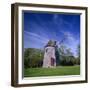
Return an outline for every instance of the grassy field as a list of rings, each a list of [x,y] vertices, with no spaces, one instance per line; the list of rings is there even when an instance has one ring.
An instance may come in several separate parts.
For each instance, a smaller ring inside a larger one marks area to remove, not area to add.
[[[29,68],[24,70],[24,77],[31,77],[44,76],[57,76],[70,75],[80,75],[80,66],[59,66],[55,68]]]

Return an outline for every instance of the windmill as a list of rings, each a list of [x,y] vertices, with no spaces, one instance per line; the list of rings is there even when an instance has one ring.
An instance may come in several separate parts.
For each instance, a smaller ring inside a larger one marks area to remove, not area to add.
[[[64,37],[62,38],[60,42],[59,41],[57,46],[59,47],[56,47],[56,55],[55,53],[56,59],[56,64],[57,66],[60,65],[60,54],[61,56],[60,51],[59,49],[61,45],[62,44],[66,41],[65,40],[69,39],[69,34],[67,33],[63,33],[64,35]]]
[[[58,64],[59,58],[60,54],[59,56],[58,46],[56,45],[56,41],[51,40],[50,39],[45,47],[45,51],[43,61],[43,66],[44,68],[53,67],[57,67],[55,66],[60,65]],[[62,38],[62,40],[57,44],[61,45],[67,38],[68,40],[68,34],[66,33],[64,33],[64,38]]]

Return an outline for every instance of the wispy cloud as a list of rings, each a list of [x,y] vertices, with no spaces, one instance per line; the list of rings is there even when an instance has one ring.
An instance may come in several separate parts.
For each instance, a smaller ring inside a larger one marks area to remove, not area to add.
[[[29,12],[25,13],[24,18],[24,23],[25,21],[24,26],[24,47],[29,48],[27,47],[36,48],[44,48],[44,47],[49,40],[52,39],[57,41],[59,45],[59,43],[65,36],[65,40],[64,43],[67,47],[71,48],[71,49],[74,54],[76,53],[75,49],[76,51],[76,48],[80,41],[79,32],[80,34],[79,29],[81,28],[79,28],[80,26],[78,22],[79,22],[79,18],[78,17],[80,16],[75,15],[77,16],[72,15],[56,14],[47,14],[43,13],[45,14],[39,13],[27,13]]]
[[[24,31],[24,39],[25,43],[24,47],[26,47],[26,43],[28,42],[28,46],[31,47],[35,48],[33,47],[42,48],[43,48],[48,41],[50,39],[45,38],[41,35],[35,34],[37,33],[33,33],[26,31]]]
[[[67,47],[71,49],[71,50],[75,56],[77,55],[76,50],[77,50],[77,46],[80,44],[80,40],[75,38],[75,37],[72,33],[68,32],[63,32],[62,30],[62,35],[63,33],[66,38],[64,43]]]

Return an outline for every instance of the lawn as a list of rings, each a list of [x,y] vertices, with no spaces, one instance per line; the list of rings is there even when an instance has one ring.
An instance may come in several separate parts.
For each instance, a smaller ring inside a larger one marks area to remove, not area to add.
[[[31,77],[44,76],[57,76],[70,75],[80,75],[80,66],[59,66],[55,68],[32,68],[24,69],[24,77]]]

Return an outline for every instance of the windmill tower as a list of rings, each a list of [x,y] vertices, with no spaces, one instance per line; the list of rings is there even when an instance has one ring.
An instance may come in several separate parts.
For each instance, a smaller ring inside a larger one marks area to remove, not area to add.
[[[45,47],[45,50],[43,62],[43,67],[45,68],[52,67],[56,67],[56,58],[55,53],[56,41],[54,41],[50,40]]]

